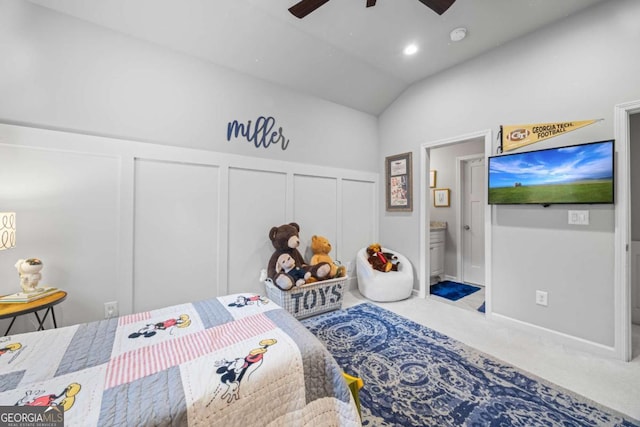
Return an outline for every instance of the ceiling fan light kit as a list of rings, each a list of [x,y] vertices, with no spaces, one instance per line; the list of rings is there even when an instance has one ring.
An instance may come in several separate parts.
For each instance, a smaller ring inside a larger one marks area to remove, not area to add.
[[[303,18],[329,1],[330,0],[302,0],[297,3],[288,9],[290,13],[300,19]],[[431,9],[439,15],[443,15],[456,0],[417,0]],[[366,7],[371,7],[375,6],[377,0],[366,0]]]

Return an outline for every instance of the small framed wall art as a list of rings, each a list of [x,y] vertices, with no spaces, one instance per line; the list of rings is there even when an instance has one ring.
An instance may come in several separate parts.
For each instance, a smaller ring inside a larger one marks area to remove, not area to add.
[[[433,199],[434,207],[450,207],[450,189],[446,188],[441,188],[439,189],[434,189],[433,194],[434,198]]]
[[[430,188],[435,188],[436,186],[436,170],[430,170],[429,183]]]
[[[386,193],[386,211],[412,211],[412,153],[408,152],[402,154],[386,157],[385,161],[386,181],[385,179]]]

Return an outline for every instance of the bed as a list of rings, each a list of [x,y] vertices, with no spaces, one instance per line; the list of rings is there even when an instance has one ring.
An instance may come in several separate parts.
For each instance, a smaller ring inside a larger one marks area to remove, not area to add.
[[[319,341],[287,312],[266,298],[251,294],[236,294],[95,322],[0,338],[0,405],[47,406],[64,409],[65,425],[145,426],[150,425],[181,426],[190,425],[263,426],[307,425],[312,426],[360,426],[360,420],[354,402],[338,365]]]

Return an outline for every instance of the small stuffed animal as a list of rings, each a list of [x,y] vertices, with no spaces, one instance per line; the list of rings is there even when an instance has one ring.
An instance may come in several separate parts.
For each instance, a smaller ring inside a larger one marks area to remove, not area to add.
[[[346,268],[343,266],[339,266],[335,264],[329,253],[331,251],[332,247],[328,239],[322,236],[312,235],[311,248],[313,255],[310,261],[311,266],[324,262],[328,263],[331,267],[329,278],[343,277],[346,276]]]
[[[397,271],[400,263],[399,262],[396,255],[388,252],[382,252],[381,244],[377,243],[373,243],[367,248],[368,260],[372,267],[377,270],[382,272]]]
[[[282,253],[278,258],[276,266],[276,270],[278,273],[282,272],[286,273],[294,278],[295,282],[295,286],[300,286],[306,283],[307,280],[311,278],[311,274],[309,271],[305,271],[299,267],[295,265],[295,261],[288,253]]]
[[[291,256],[295,262],[295,266],[310,274],[306,281],[308,283],[314,281],[327,279],[331,269],[329,264],[325,263],[309,266],[304,260],[298,249],[300,243],[299,234],[300,226],[296,223],[290,223],[276,227],[272,227],[269,233],[269,238],[274,246],[275,250],[270,259],[267,270],[267,276],[271,279],[274,284],[282,290],[288,290],[295,286],[298,279],[284,271],[279,271],[276,269],[280,255],[285,253]]]

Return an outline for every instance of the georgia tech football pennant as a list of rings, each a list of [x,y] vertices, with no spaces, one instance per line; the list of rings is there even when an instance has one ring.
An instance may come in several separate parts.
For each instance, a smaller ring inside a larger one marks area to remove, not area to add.
[[[502,151],[508,151],[543,140],[550,138],[581,128],[594,123],[603,119],[590,120],[565,122],[545,123],[522,125],[511,125],[501,126],[502,134]]]

